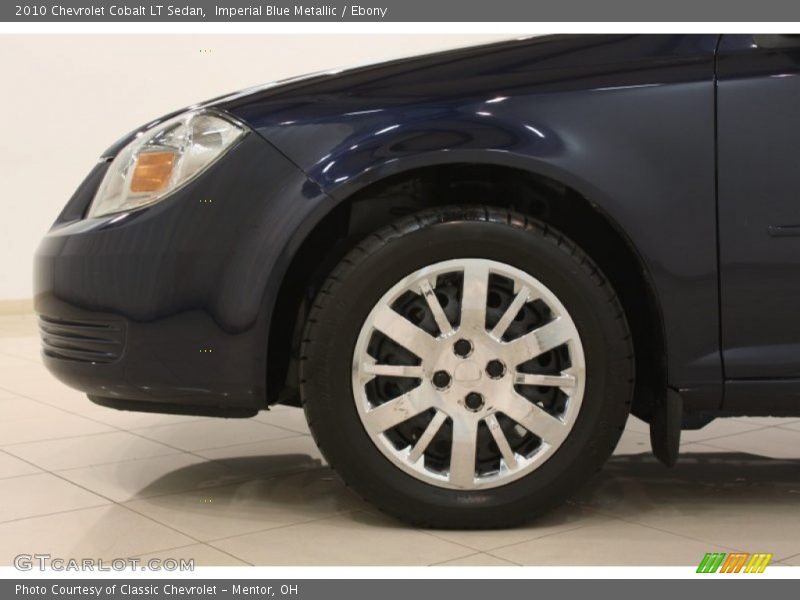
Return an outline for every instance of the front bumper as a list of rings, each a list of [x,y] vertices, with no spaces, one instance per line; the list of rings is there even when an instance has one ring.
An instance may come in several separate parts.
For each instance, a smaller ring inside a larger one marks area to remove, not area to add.
[[[267,348],[271,311],[296,237],[300,236],[304,217],[323,199],[315,185],[260,136],[251,132],[210,169],[162,202],[136,211],[92,219],[82,219],[102,176],[102,165],[90,174],[40,245],[35,258],[35,308],[39,316],[45,366],[60,380],[104,404],[133,409],[241,416],[265,407],[268,364]]]

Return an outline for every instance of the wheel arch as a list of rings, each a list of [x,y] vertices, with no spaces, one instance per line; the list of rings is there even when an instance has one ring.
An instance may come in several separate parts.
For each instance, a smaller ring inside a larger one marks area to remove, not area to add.
[[[326,204],[324,214],[316,215],[314,224],[297,247],[282,278],[270,319],[267,371],[268,375],[267,400],[270,405],[277,402],[296,403],[293,389],[294,367],[306,314],[316,291],[344,254],[368,234],[403,215],[430,207],[451,204],[486,205],[514,210],[553,226],[575,242],[595,261],[611,282],[620,298],[634,338],[636,379],[633,413],[648,421],[654,404],[667,388],[666,341],[660,302],[645,261],[626,233],[602,207],[602,194],[591,186],[548,164],[531,166],[497,153],[460,153],[457,157],[445,152],[443,156],[418,157],[414,160],[390,162],[360,175],[329,192],[332,202]]]

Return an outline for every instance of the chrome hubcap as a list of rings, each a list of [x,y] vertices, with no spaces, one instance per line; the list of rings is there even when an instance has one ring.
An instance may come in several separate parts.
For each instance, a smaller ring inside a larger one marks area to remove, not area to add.
[[[361,328],[353,358],[353,392],[359,416],[372,441],[394,465],[418,479],[444,488],[475,489],[501,486],[526,475],[545,462],[566,439],[579,413],[585,386],[584,356],[578,331],[564,306],[546,286],[530,275],[510,265],[483,259],[454,259],[422,268],[397,283],[379,300]]]

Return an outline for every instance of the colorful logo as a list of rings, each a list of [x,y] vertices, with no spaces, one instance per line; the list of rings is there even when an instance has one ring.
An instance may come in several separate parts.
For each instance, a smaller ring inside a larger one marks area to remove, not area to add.
[[[772,553],[757,553],[753,554],[745,553],[706,553],[699,565],[696,572],[701,573],[763,573],[773,557]]]

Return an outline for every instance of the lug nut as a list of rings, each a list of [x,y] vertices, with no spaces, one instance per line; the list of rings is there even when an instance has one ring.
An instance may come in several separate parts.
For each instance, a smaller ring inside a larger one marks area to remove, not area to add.
[[[451,378],[450,374],[443,370],[441,370],[434,373],[432,380],[433,385],[438,389],[442,390],[448,388],[451,383]]]
[[[461,358],[465,358],[469,356],[473,351],[473,347],[472,343],[468,340],[462,338],[458,340],[454,343],[453,349],[455,354]]]
[[[497,359],[493,359],[488,362],[486,367],[486,371],[490,378],[494,379],[498,379],[502,378],[505,374],[506,368],[503,362]]]
[[[481,409],[484,404],[484,400],[483,396],[479,393],[475,392],[469,392],[464,399],[464,403],[467,408],[472,411],[477,411]]]

